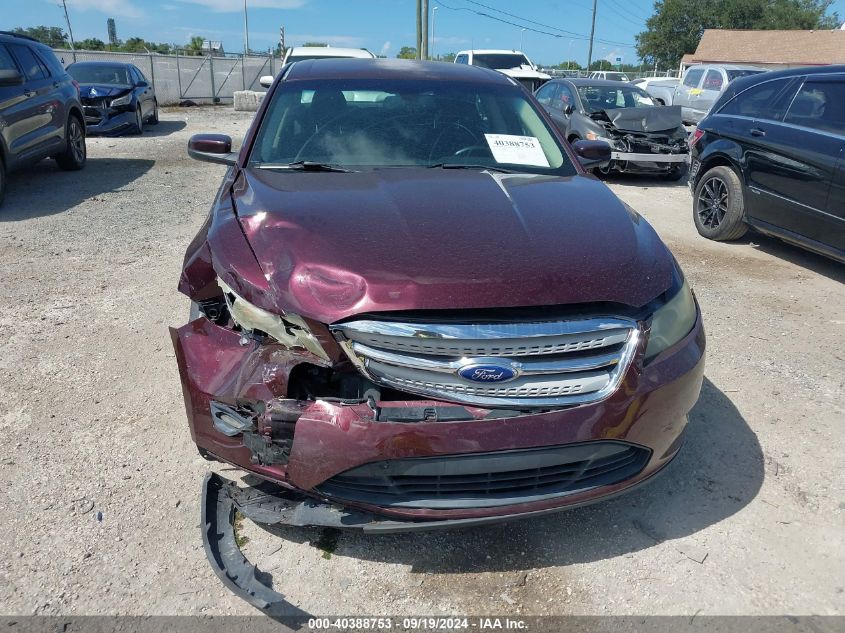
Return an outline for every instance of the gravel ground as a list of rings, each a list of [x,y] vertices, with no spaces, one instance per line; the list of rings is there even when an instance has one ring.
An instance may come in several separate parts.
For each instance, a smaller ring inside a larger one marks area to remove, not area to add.
[[[762,236],[752,235],[735,244],[719,244],[700,239],[692,225],[688,189],[647,179],[619,178],[609,185],[653,224],[678,258],[700,299],[709,336],[707,376],[683,452],[655,484],[613,501],[537,520],[448,533],[377,537],[291,529],[272,534],[247,523],[245,551],[274,577],[275,586],[303,609],[315,614],[845,614],[845,486],[843,480],[845,313],[844,267]],[[0,215],[0,326],[6,334],[0,346],[0,510],[4,534],[0,541],[0,612],[8,614],[252,614],[256,612],[224,589],[205,560],[198,523],[200,482],[209,464],[199,458],[189,436],[168,326],[185,322],[188,301],[175,290],[183,252],[204,218],[225,168],[188,160],[184,149],[188,135],[205,130],[242,136],[250,116],[219,108],[163,111],[161,124],[139,137],[89,140],[89,163],[84,173],[60,173],[50,161],[13,176]]]

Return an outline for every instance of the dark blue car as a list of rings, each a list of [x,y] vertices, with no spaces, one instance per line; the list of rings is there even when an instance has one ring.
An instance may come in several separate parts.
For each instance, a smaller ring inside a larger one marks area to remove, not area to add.
[[[88,135],[114,135],[126,133],[142,133],[144,124],[149,123],[154,124],[158,122],[158,106],[153,88],[141,71],[135,66],[128,63],[106,62],[80,62],[69,65],[66,71],[80,84],[80,98],[84,109],[85,121]]]

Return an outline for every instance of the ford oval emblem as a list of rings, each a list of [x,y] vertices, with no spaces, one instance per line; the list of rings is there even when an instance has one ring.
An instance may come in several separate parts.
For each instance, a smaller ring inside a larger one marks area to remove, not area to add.
[[[478,383],[495,383],[508,381],[516,377],[517,373],[514,368],[505,364],[498,364],[488,363],[480,364],[476,363],[465,366],[459,369],[457,373],[463,379]]]

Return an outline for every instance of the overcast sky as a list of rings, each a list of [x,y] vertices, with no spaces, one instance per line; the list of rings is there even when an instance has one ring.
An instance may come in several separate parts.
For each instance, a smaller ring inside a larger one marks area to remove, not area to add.
[[[553,64],[573,57],[585,65],[590,27],[592,0],[477,0],[430,0],[430,7],[437,7],[433,19],[435,41],[433,51],[440,54],[470,48],[522,48],[536,63]],[[415,0],[247,0],[251,49],[266,49],[278,43],[280,25],[285,25],[287,46],[315,40],[338,46],[365,47],[377,54],[395,55],[402,46],[415,46]],[[66,0],[75,39],[94,37],[107,41],[106,19],[114,17],[119,39],[137,36],[149,41],[185,44],[194,35],[222,41],[227,52],[243,51],[243,0]],[[635,62],[634,37],[653,10],[653,0],[598,0],[598,12],[593,59],[622,57],[626,63]],[[2,0],[5,27],[65,24],[59,0]],[[547,33],[540,33],[483,16],[479,12]],[[845,0],[837,0],[833,8],[845,16]]]

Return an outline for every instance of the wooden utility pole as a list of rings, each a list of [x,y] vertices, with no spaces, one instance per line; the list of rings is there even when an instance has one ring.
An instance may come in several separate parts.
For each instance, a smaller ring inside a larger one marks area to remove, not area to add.
[[[593,44],[595,30],[595,26],[597,5],[597,0],[593,0],[592,24],[589,46],[587,65],[587,71],[589,71],[592,60]]]

